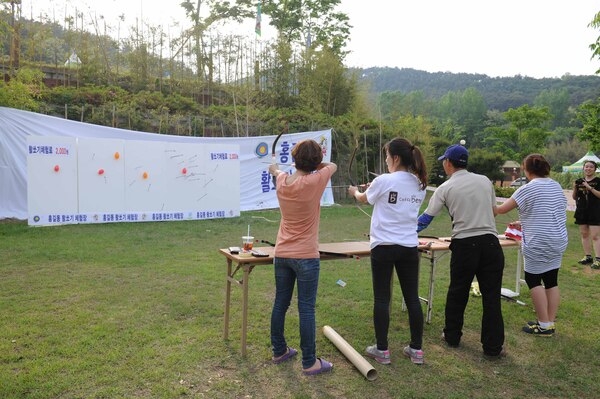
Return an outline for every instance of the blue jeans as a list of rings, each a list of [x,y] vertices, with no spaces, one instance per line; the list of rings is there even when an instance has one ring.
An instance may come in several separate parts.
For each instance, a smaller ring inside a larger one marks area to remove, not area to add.
[[[285,337],[285,316],[290,304],[296,280],[298,287],[297,295],[298,299],[299,327],[300,337],[300,348],[302,352],[302,367],[307,368],[313,366],[316,361],[316,333],[315,308],[320,268],[320,258],[303,259],[283,258],[275,257],[274,262],[276,293],[271,316],[271,343],[274,357],[282,356],[287,350],[287,343]]]

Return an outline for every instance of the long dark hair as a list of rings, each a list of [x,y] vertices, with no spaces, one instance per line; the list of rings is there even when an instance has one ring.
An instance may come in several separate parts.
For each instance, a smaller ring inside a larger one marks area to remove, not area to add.
[[[427,186],[427,174],[425,161],[422,153],[419,148],[406,139],[402,138],[396,138],[385,144],[384,149],[391,156],[399,156],[401,164],[406,167],[409,172],[415,174],[419,180],[421,189],[425,189]]]

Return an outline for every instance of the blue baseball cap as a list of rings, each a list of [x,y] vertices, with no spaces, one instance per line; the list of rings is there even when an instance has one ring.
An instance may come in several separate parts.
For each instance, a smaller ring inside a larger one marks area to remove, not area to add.
[[[466,166],[468,162],[468,157],[469,155],[467,150],[464,146],[457,144],[448,147],[443,155],[437,159],[441,161],[447,159],[451,160],[461,166]]]

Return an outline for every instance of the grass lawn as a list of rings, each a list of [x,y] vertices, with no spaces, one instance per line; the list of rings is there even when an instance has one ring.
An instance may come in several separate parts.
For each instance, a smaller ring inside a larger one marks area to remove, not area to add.
[[[562,300],[557,321],[557,334],[551,338],[532,337],[521,332],[522,323],[535,317],[527,288],[523,285],[521,298],[528,306],[503,301],[508,357],[497,361],[484,360],[479,342],[481,298],[472,297],[466,310],[464,334],[460,349],[449,349],[440,341],[448,276],[449,255],[442,257],[436,275],[433,318],[424,331],[425,366],[415,366],[400,355],[409,338],[407,314],[401,311],[399,283],[395,282],[393,312],[390,329],[391,366],[374,364],[379,376],[374,382],[366,380],[322,333],[322,326],[330,325],[361,353],[373,342],[370,259],[322,261],[317,311],[317,354],[335,363],[332,374],[313,377],[302,376],[300,358],[278,366],[270,364],[269,323],[274,291],[272,265],[256,266],[250,280],[247,358],[240,358],[241,290],[233,289],[230,341],[223,341],[223,317],[226,262],[216,249],[240,244],[249,223],[254,237],[274,242],[278,226],[279,211],[244,212],[240,218],[203,221],[62,226],[31,228],[24,222],[0,221],[0,398],[468,398],[596,398],[600,393],[600,342],[600,272],[576,264],[582,253],[578,232],[570,211],[568,225],[570,241],[559,276]],[[369,227],[369,219],[352,205],[340,205],[322,209],[320,242],[362,240]],[[505,287],[515,290],[516,250],[506,249]],[[297,311],[294,299],[286,327],[289,344],[298,348]],[[424,235],[450,235],[450,224],[447,215],[437,217]],[[517,218],[514,212],[498,217],[498,231],[502,233],[508,222]],[[423,268],[421,295],[426,294],[427,268]],[[339,278],[348,284],[343,288],[335,283]]]

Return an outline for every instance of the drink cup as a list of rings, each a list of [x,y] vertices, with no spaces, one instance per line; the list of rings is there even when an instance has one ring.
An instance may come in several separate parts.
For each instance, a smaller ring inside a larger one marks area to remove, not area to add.
[[[252,250],[253,248],[254,237],[252,236],[243,236],[242,239],[243,251],[248,252]]]

